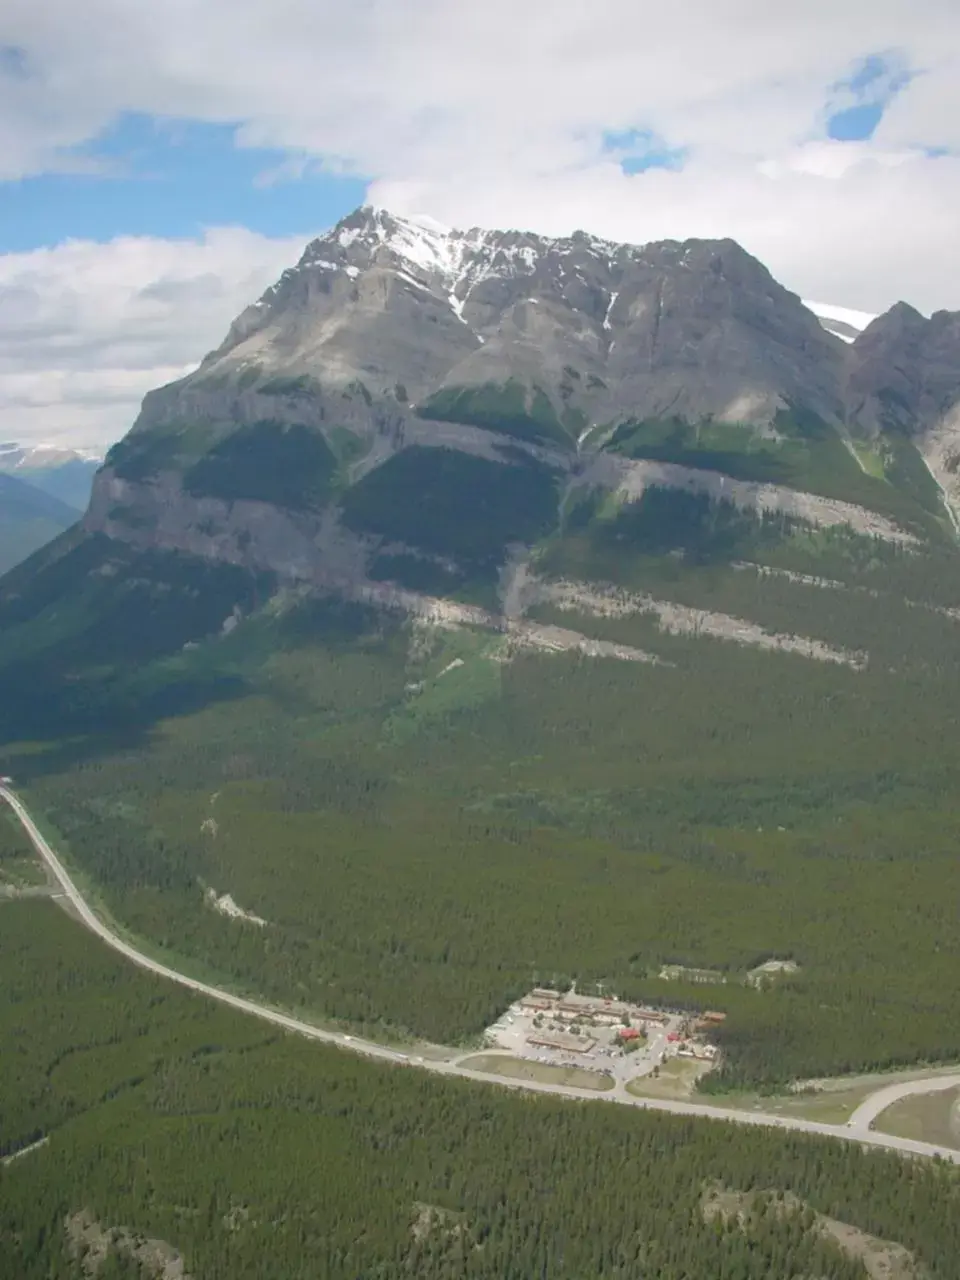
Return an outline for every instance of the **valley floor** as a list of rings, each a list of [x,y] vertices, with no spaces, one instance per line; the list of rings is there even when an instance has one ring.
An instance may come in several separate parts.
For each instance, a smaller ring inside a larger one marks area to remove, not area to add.
[[[145,970],[280,1028],[372,1058],[446,1075],[492,1081],[502,1086],[578,1099],[604,1098],[624,1105],[694,1117],[710,1118],[822,1135],[917,1155],[936,1156],[960,1164],[960,1148],[950,1143],[926,1142],[877,1130],[873,1125],[886,1108],[911,1096],[943,1092],[960,1087],[960,1073],[947,1072],[905,1081],[872,1091],[860,1084],[854,1096],[864,1096],[844,1124],[831,1123],[802,1113],[803,1101],[792,1109],[767,1110],[691,1102],[632,1089],[626,1081],[616,1080],[608,1091],[535,1072],[514,1069],[514,1060],[505,1055],[503,1072],[498,1071],[495,1054],[478,1061],[473,1050],[439,1059],[396,1049],[363,1038],[327,1030],[292,1017],[279,1010],[199,980],[158,962],[118,935],[99,918],[15,792],[0,785],[0,796],[11,807],[36,851],[62,890],[63,897],[82,923],[115,951]]]

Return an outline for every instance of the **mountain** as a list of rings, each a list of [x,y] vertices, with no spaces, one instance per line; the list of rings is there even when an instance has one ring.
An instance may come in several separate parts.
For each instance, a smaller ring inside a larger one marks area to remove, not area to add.
[[[14,475],[71,507],[84,511],[89,500],[94,477],[102,461],[102,454],[92,450],[81,450],[52,445],[23,445],[12,442],[0,443],[0,473]]]
[[[0,473],[0,573],[4,573],[79,520],[81,512],[17,478]]]
[[[469,1044],[531,984],[573,981],[672,1005],[727,1011],[720,1067],[700,1088],[754,1085],[960,1055],[955,916],[960,828],[949,758],[960,678],[960,561],[951,503],[958,318],[895,308],[844,341],[732,240],[617,245],[580,233],[564,239],[486,230],[452,231],[366,207],[340,222],[235,321],[222,344],[187,378],[149,393],[133,430],[108,453],[83,520],[0,581],[0,753],[124,927],[235,985],[369,1032]],[[758,992],[749,975],[769,960],[793,964]],[[210,906],[229,897],[236,917]]]
[[[453,449],[468,489],[487,462],[527,477],[564,476],[570,489],[639,495],[650,482],[716,495],[720,488],[742,505],[756,504],[751,484],[775,485],[763,498],[768,507],[823,523],[910,537],[948,523],[943,498],[921,455],[922,436],[885,453],[868,429],[865,453],[857,448],[862,415],[848,415],[848,366],[868,337],[848,345],[825,331],[810,310],[733,241],[617,245],[580,233],[560,241],[517,232],[452,231],[365,207],[308,246],[299,263],[238,318],[223,343],[187,378],[149,394],[130,434],[108,455],[85,527],[139,545],[166,546],[315,581],[355,576],[366,553],[355,535],[388,536],[432,554],[444,553],[444,532],[413,529],[426,516],[411,488],[409,510],[401,510],[414,471],[425,485],[441,478],[451,509],[460,505],[446,458],[424,450]],[[900,483],[903,454],[925,482]],[[504,529],[500,546],[527,537],[520,525]],[[382,487],[392,494],[389,514],[380,498],[367,502]],[[254,514],[240,503],[266,503]],[[744,483],[730,488],[718,474]]]
[[[875,440],[920,440],[927,467],[946,496],[955,524],[960,506],[960,314],[940,310],[928,319],[902,301],[867,326],[852,348],[847,378],[847,402],[849,415]]]

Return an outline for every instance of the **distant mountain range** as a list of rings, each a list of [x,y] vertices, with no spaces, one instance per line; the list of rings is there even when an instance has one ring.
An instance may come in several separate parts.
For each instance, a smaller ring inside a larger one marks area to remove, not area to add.
[[[47,493],[10,475],[0,473],[0,573],[4,573],[79,520],[82,512]]]
[[[0,442],[0,472],[16,476],[67,504],[82,511],[88,503],[94,476],[103,458],[102,452],[45,444],[29,445],[12,442]]]
[[[0,573],[5,572],[79,520],[88,503],[95,474],[102,458],[95,452],[48,445],[27,445],[0,442]]]

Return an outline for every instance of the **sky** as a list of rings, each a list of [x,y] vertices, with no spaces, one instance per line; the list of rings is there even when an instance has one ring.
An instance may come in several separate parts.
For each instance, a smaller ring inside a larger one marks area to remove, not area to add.
[[[364,201],[462,226],[514,227],[561,235],[580,227],[620,241],[732,235],[801,296],[873,313],[905,298],[926,313],[960,306],[960,6],[953,0],[583,0],[284,0],[4,0],[0,8],[0,439],[105,446],[130,428],[146,390],[184,374],[222,339],[233,317],[297,259],[305,243]]]

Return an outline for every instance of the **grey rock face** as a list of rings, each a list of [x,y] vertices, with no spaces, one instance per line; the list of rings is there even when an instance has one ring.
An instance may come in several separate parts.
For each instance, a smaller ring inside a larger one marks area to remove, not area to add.
[[[453,231],[363,208],[307,247],[299,263],[238,318],[221,346],[188,379],[147,396],[137,430],[169,422],[251,421],[251,416],[345,426],[366,436],[389,428],[442,387],[502,386],[512,381],[544,390],[557,411],[576,410],[584,426],[634,417],[720,418],[765,425],[780,408],[799,403],[830,421],[841,420],[843,344],[825,332],[811,312],[733,241],[664,242],[643,247],[613,244],[581,233],[560,241],[517,232]],[[277,396],[268,416],[260,392],[269,385],[290,387],[297,378],[313,380],[313,394]],[[343,404],[342,391],[362,384],[378,407]]]
[[[608,364],[613,390],[611,408],[641,417],[660,417],[670,413],[688,419],[713,416],[724,421],[768,422],[778,409],[800,404],[829,421],[838,422],[843,411],[837,385],[843,358],[842,344],[826,332],[798,298],[778,284],[766,269],[733,241],[690,241],[683,245],[669,243],[647,246],[630,264],[610,316],[612,335]]]
[[[87,517],[87,527],[144,551],[158,547],[252,570],[268,570],[286,582],[308,582],[317,587],[340,589],[365,578],[371,543],[341,528],[333,509],[316,514],[290,512],[271,504],[253,501],[227,502],[212,498],[198,498],[184,491],[176,474],[164,473],[147,483],[131,484],[106,471],[99,478]],[[135,512],[138,519],[131,523],[128,513]]]
[[[956,460],[960,453],[960,331],[960,317],[941,312],[928,321],[903,303],[872,323],[850,344],[827,331],[811,311],[733,240],[615,244],[581,232],[559,240],[514,231],[448,230],[430,222],[363,207],[306,247],[301,259],[235,321],[222,344],[187,378],[148,394],[135,427],[100,476],[85,527],[149,545],[151,539],[195,553],[321,580],[333,565],[355,580],[370,549],[343,537],[320,507],[288,512],[250,485],[250,469],[271,467],[273,433],[308,428],[326,440],[336,475],[328,502],[411,446],[434,446],[507,466],[541,465],[571,481],[628,490],[616,462],[596,450],[619,422],[672,419],[748,424],[760,435],[777,435],[780,410],[798,410],[843,433],[910,432],[945,497],[960,502]],[[724,479],[720,462],[686,457],[633,467],[646,483],[742,498],[744,505],[793,512],[817,524],[849,523],[863,532],[899,537],[893,524],[838,496],[790,498],[789,488]],[[244,472],[237,485],[199,491],[190,482],[190,467],[246,430],[261,452],[253,465],[236,450],[229,465]]]
[[[903,301],[872,322],[848,349],[847,413],[852,422],[873,435],[891,428],[915,435],[938,426],[960,400],[960,313],[941,311],[927,319]]]

